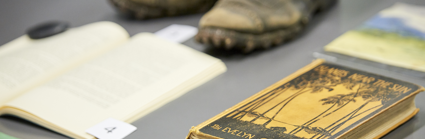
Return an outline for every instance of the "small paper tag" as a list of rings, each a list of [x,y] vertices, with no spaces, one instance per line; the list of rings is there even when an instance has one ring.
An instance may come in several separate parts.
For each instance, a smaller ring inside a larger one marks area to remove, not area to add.
[[[86,130],[86,132],[100,139],[121,139],[125,137],[133,132],[138,128],[130,124],[111,118],[109,118],[94,126]]]
[[[169,26],[156,32],[155,35],[161,38],[174,42],[181,43],[186,41],[194,36],[195,36],[198,31],[199,30],[195,27],[186,25],[183,25],[173,24]]]

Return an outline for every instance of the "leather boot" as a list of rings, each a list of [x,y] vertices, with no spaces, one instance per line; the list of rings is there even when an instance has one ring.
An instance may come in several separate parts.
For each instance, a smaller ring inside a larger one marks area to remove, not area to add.
[[[199,23],[199,31],[196,37],[196,40],[207,45],[212,45],[219,48],[223,48],[227,50],[232,49],[239,49],[245,52],[250,52],[255,49],[262,48],[268,48],[274,45],[278,45],[288,40],[294,39],[308,23],[313,13],[326,9],[336,0],[220,0],[212,9],[203,16]]]
[[[214,4],[217,0],[110,0],[110,1],[118,11],[119,13],[131,18],[139,19],[139,20],[151,18],[155,18],[169,16],[174,16],[188,14],[204,12],[210,9]]]

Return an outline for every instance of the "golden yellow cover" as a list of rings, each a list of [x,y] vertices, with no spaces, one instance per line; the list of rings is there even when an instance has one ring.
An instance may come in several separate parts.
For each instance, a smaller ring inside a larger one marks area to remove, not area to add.
[[[209,138],[242,139],[278,139],[289,138],[293,139],[302,138],[335,138],[355,128],[404,100],[413,96],[424,89],[423,87],[410,83],[362,71],[324,62],[323,60],[317,60],[287,77],[227,110],[192,129],[187,138]]]

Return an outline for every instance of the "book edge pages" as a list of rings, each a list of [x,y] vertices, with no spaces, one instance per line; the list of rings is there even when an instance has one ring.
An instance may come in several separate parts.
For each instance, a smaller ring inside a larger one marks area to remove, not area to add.
[[[23,119],[31,122],[32,123],[36,124],[45,128],[51,131],[68,137],[75,138],[84,138],[64,128],[57,126],[56,125],[41,118],[22,109],[17,108],[13,107],[6,106],[1,108],[0,109],[0,113],[1,115],[5,115],[10,114],[8,115],[16,116]],[[96,138],[94,137],[90,138],[92,139]]]
[[[360,123],[356,126],[350,129],[344,133],[337,137],[338,138],[343,136],[355,129],[370,121],[372,119],[379,115],[380,115],[384,112],[385,112],[396,105],[397,105],[402,102],[409,98],[416,96],[419,92],[421,92],[425,90],[424,87],[420,86],[419,87],[418,89],[407,96],[396,102],[374,115],[361,123]],[[387,133],[392,130],[389,130]],[[397,127],[396,125],[394,128]],[[390,129],[393,128],[392,126]],[[384,133],[386,132],[384,132],[382,132]],[[382,134],[384,135],[385,135],[385,134]]]
[[[387,134],[393,130],[409,120],[419,112],[419,108],[418,107],[415,111],[405,118],[393,126],[389,128],[383,132],[381,133],[377,136],[374,138],[380,138]]]

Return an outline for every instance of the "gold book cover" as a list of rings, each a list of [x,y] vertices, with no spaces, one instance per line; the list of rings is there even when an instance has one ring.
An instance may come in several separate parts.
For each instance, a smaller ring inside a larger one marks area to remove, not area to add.
[[[414,96],[418,93],[424,90],[423,87],[410,83],[374,74],[325,62],[324,60],[319,59],[245,100],[225,111],[191,129],[187,139],[215,139],[219,138],[230,139],[298,139],[311,138],[315,139],[330,138],[340,138],[350,132],[360,132],[374,131],[373,137],[382,136],[409,119],[419,111],[414,105]],[[374,129],[378,128],[376,127],[383,128],[378,131]],[[360,130],[354,130],[361,126]],[[368,131],[362,131],[361,129],[365,129]],[[362,125],[370,125],[367,127]]]

